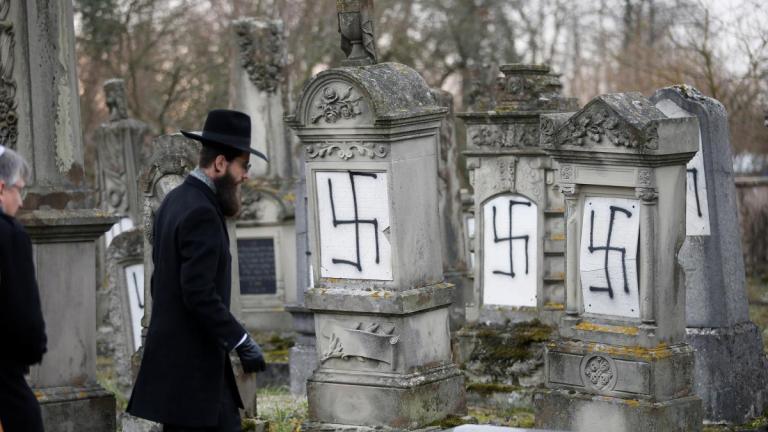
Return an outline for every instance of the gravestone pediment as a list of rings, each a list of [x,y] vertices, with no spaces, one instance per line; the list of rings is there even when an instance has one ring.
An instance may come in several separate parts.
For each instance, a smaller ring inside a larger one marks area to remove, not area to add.
[[[282,199],[277,191],[262,187],[246,185],[248,186],[241,189],[242,193],[242,209],[239,218],[242,221],[257,221],[260,223],[280,223],[293,216],[293,208],[288,206],[286,202]]]
[[[335,128],[371,126],[383,120],[405,119],[428,114],[442,114],[447,110],[438,105],[428,85],[418,73],[405,65],[394,63],[383,63],[362,68],[356,67],[336,68],[322,72],[309,81],[305,86],[297,106],[295,118],[288,118],[291,122],[306,128]]]
[[[625,152],[630,149],[639,152],[658,149],[658,122],[667,118],[663,113],[639,93],[623,93],[602,95],[594,99],[586,106],[550,133],[554,137],[548,145],[555,146],[582,147],[591,151],[610,151]]]

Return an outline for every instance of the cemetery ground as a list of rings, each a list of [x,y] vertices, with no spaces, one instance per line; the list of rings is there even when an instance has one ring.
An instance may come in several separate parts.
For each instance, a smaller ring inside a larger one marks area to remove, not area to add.
[[[269,432],[289,432],[300,431],[302,423],[307,419],[307,398],[292,396],[286,386],[270,386],[258,390],[258,418],[267,422]],[[450,417],[429,428],[437,430],[470,423],[525,428],[533,428],[534,422],[533,410],[514,408],[505,409],[485,407],[470,403],[467,417]],[[749,300],[750,317],[762,330],[764,346],[768,348],[768,275],[760,277],[747,278]],[[289,339],[271,334],[255,336],[264,345],[268,361],[272,363],[282,363],[287,362],[288,351],[293,342]],[[114,369],[109,358],[98,357],[98,378],[101,385],[116,394],[118,416],[124,411],[127,404],[127,398],[119,393],[114,378]],[[735,426],[706,425],[703,432],[733,432],[768,431],[768,413],[746,424]],[[474,385],[467,389],[480,395],[484,391],[490,398],[493,388],[482,389]],[[245,421],[243,431],[259,430],[254,423]]]

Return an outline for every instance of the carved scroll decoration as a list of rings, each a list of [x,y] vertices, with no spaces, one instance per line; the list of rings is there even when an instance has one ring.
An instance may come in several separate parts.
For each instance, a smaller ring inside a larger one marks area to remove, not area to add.
[[[383,158],[387,156],[389,152],[389,148],[387,145],[378,143],[367,143],[360,141],[343,142],[345,141],[331,142],[329,141],[324,143],[310,144],[306,149],[308,157],[312,159],[318,158],[324,158],[335,154],[343,160],[348,160],[353,158],[357,155],[374,159],[378,157]]]
[[[15,150],[18,137],[18,118],[16,96],[17,86],[13,76],[14,65],[15,33],[13,22],[9,18],[11,0],[0,0],[0,144]]]
[[[394,347],[399,341],[400,336],[394,334],[395,326],[387,326],[377,323],[364,324],[360,322],[353,328],[345,328],[338,332],[331,333],[328,347],[323,353],[321,359],[323,363],[333,358],[337,358],[345,361],[355,357],[359,362],[367,361],[373,361],[387,364],[394,367],[395,355]]]

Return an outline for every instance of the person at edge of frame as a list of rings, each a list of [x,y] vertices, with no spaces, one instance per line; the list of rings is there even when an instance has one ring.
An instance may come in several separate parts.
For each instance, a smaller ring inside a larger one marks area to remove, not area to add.
[[[180,131],[187,137],[202,142],[199,163],[180,186],[168,193],[159,208],[154,220],[152,257],[154,269],[151,279],[152,310],[141,365],[127,409],[128,414],[163,424],[164,432],[184,432],[191,431],[230,432],[241,431],[241,421],[238,408],[243,408],[229,358],[229,351],[236,350],[246,373],[263,371],[266,365],[260,348],[229,310],[231,279],[231,259],[225,217],[235,217],[240,211],[240,185],[248,178],[250,152],[267,161],[263,154],[251,148],[251,122],[249,116],[237,111],[218,109],[209,112],[201,132]]]
[[[2,344],[0,351],[0,432],[43,432],[43,425],[40,406],[24,377],[29,371],[30,366],[40,362],[47,349],[47,339],[38,288],[35,275],[32,244],[29,235],[15,218],[24,201],[26,183],[29,179],[30,170],[26,161],[15,151],[0,145],[0,340]]]

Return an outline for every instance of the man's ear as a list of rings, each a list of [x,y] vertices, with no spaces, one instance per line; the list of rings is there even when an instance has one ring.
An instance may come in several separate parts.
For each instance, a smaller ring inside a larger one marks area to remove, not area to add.
[[[224,174],[226,171],[227,165],[227,161],[224,155],[221,154],[217,155],[217,156],[214,161],[214,169],[217,174]]]

